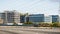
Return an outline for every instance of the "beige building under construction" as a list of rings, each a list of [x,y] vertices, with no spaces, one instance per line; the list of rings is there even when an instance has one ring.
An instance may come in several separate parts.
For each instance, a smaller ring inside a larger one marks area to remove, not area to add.
[[[20,15],[17,11],[13,10],[14,11],[6,11],[4,12],[4,16],[3,21],[4,19],[4,24],[6,24],[11,25],[15,23],[18,24],[20,23]]]

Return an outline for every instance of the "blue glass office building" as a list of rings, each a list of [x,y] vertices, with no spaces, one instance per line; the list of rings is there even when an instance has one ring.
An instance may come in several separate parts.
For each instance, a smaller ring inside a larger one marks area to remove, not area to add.
[[[52,23],[57,22],[59,22],[59,16],[57,15],[52,15]]]
[[[29,15],[29,22],[38,23],[36,22],[40,23],[38,22],[44,22],[44,14],[31,14],[33,15]]]
[[[25,21],[25,15],[21,15],[20,18],[20,23],[24,23]]]

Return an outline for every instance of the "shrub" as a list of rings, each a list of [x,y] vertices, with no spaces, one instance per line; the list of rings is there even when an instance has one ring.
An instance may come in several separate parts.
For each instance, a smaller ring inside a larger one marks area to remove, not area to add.
[[[40,23],[39,26],[44,27],[50,27],[50,24],[48,23]]]
[[[34,24],[31,22],[27,22],[24,24]]]
[[[58,22],[52,23],[53,25],[51,26],[55,27],[59,27],[60,25]]]

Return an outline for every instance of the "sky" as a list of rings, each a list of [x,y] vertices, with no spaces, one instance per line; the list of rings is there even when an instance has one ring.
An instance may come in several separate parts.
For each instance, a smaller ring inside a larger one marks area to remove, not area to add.
[[[17,12],[23,13],[36,14],[43,14],[48,15],[55,14],[53,15],[58,14],[59,6],[59,4],[60,0],[0,0],[0,12],[3,12],[5,10],[17,10]]]

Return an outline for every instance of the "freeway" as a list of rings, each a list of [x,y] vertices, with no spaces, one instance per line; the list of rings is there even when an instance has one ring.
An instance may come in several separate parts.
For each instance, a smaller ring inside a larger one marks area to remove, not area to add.
[[[43,29],[38,28],[38,29],[34,27],[29,28],[31,27],[19,27],[21,26],[17,27],[19,26],[15,27],[10,26],[12,27],[7,26],[9,27],[0,27],[0,34],[60,34],[60,30],[59,32],[60,29],[58,28],[54,29],[56,28],[51,29],[47,29],[43,28]]]
[[[0,30],[0,34],[60,34],[60,32],[52,32],[40,31],[35,31],[23,30],[18,33],[9,31]]]
[[[2,30],[0,30],[0,34],[19,34],[17,33],[8,31]]]

